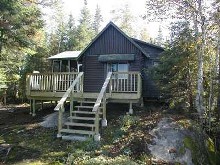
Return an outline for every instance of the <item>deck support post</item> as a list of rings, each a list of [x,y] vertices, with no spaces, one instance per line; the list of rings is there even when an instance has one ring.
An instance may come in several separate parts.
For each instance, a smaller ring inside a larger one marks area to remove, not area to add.
[[[43,100],[41,100],[41,110],[43,110]]]
[[[106,93],[105,91],[103,98],[103,113],[102,126],[105,127],[107,126],[106,111]]]
[[[94,137],[94,141],[100,141],[101,139],[101,137],[99,133],[97,134],[95,134]]]
[[[129,105],[129,114],[133,114],[132,102],[130,102]]]
[[[64,107],[62,104],[61,109],[60,107],[58,114],[59,112],[58,117],[58,131],[57,138],[61,138],[62,137],[61,133],[62,125],[62,121],[64,109]]]
[[[31,116],[32,112],[32,99],[30,99],[30,113],[29,113]]]
[[[32,108],[33,111],[32,114],[33,117],[36,116],[36,103],[35,99],[33,99]]]

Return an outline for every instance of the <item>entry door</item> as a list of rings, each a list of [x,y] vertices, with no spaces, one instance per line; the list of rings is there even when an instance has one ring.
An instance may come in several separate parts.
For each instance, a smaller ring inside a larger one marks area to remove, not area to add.
[[[108,63],[107,66],[107,72],[113,72],[112,81],[113,79],[112,84],[112,90],[115,91],[120,92],[125,91],[126,87],[127,89],[128,81],[128,74],[119,73],[122,72],[128,72],[128,63]],[[114,74],[114,72],[117,72],[117,74]]]

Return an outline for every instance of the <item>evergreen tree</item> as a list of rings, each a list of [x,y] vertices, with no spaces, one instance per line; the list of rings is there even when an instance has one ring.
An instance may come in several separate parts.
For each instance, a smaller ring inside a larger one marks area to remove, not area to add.
[[[160,46],[162,46],[164,38],[163,40],[162,28],[161,30],[161,26],[160,24],[158,31],[158,35],[156,39],[156,44]]]
[[[4,0],[1,1],[0,10],[1,17],[0,18],[0,63],[1,77],[5,77],[8,87],[9,85],[8,94],[14,100],[17,94],[17,89],[18,81],[20,78],[20,72],[24,61],[27,54],[34,54],[37,43],[34,40],[34,36],[36,36],[38,30],[42,28],[43,24],[41,17],[41,13],[38,7],[34,2],[26,0],[22,0],[12,1]]]
[[[196,88],[196,84],[195,83],[197,78],[196,73],[195,75],[198,66],[196,64],[196,53],[194,45],[194,38],[192,32],[189,28],[188,24],[184,22],[183,23],[179,22],[177,25],[172,27],[172,30],[175,31],[178,37],[175,38],[170,47],[163,54],[161,61],[162,63],[155,69],[153,73],[155,73],[155,77],[158,81],[166,99],[169,101],[171,109],[176,107],[188,109],[193,110],[195,106],[194,105],[194,100]]]
[[[97,4],[96,9],[96,10],[94,18],[93,27],[95,35],[96,35],[100,32],[99,31],[101,25],[101,22],[103,22],[103,18],[101,14],[101,10],[99,6]]]
[[[77,50],[81,50],[85,48],[92,39],[94,37],[94,33],[92,29],[91,17],[90,12],[87,6],[87,2],[85,0],[84,6],[81,11],[80,19],[79,20],[79,24],[77,28],[76,41],[76,48]]]
[[[136,36],[135,32],[132,26],[132,25],[134,21],[134,17],[131,12],[128,4],[124,4],[126,5],[124,6],[123,7],[119,9],[111,10],[111,13],[113,16],[112,20],[118,25],[120,29],[121,29],[128,35],[132,37]]]
[[[66,50],[75,50],[76,48],[75,49],[76,45],[76,30],[75,21],[72,14],[71,15],[70,13],[69,18],[67,25],[67,39],[68,39],[67,41]]]
[[[140,39],[147,42],[151,42],[151,38],[148,32],[147,27],[146,29],[145,27],[141,29],[140,34]]]

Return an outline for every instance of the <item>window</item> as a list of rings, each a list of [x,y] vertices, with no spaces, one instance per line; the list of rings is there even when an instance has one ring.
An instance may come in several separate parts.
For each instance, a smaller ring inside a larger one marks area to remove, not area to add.
[[[107,66],[107,72],[128,72],[128,64],[126,63],[127,64],[115,63],[108,63]],[[128,75],[126,74],[119,74],[117,78],[120,79],[127,79],[128,77]],[[114,74],[113,78],[116,78]]]
[[[60,61],[54,60],[53,63],[53,72],[60,72]]]
[[[69,65],[68,60],[62,60],[61,71],[62,72],[69,72]]]

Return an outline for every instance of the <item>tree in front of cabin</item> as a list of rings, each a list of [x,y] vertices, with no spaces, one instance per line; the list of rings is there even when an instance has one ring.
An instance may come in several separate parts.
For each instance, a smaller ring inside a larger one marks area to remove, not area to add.
[[[175,36],[173,35],[174,40],[171,44],[170,47],[165,50],[161,59],[161,64],[157,67],[153,69],[154,76],[156,80],[158,80],[164,98],[168,101],[171,108],[180,107],[187,109],[193,110],[195,108],[194,101],[195,94],[196,90],[196,84],[195,84],[197,77],[195,73],[197,68],[196,60],[196,56],[194,38],[191,30],[187,22],[179,22],[172,26],[172,31],[175,32]]]
[[[1,0],[0,11],[1,15],[0,22],[0,69],[3,75],[6,79],[8,87],[8,94],[11,99],[15,100],[17,95],[18,87],[18,81],[20,78],[20,71],[24,61],[25,56],[30,52],[34,52],[36,44],[33,40],[33,36],[37,33],[38,29],[42,28],[43,22],[41,19],[41,13],[38,7],[35,2],[33,2],[26,0],[11,1],[5,0]]]

